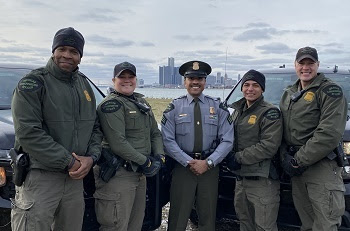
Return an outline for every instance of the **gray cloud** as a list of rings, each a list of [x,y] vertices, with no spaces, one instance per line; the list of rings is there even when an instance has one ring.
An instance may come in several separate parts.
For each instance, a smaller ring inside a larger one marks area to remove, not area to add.
[[[95,42],[98,46],[99,45],[107,47],[126,47],[131,46],[135,44],[135,42],[130,40],[118,39],[117,41],[109,38],[98,35],[91,35],[87,37],[91,44]]]
[[[290,48],[285,44],[276,42],[272,42],[274,43],[265,44],[267,45],[256,46],[257,49],[262,51],[263,54],[284,54],[289,53],[295,50]]]
[[[176,35],[172,37],[174,38],[174,39],[183,41],[184,40],[191,40],[189,41],[196,40],[205,41],[209,39],[208,36],[204,36],[198,35],[194,36],[190,35]]]
[[[270,25],[266,23],[262,22],[256,22],[254,23],[248,23],[246,26],[246,28],[254,28],[258,27],[261,28],[270,27]]]
[[[76,18],[76,19],[80,20],[83,19],[87,21],[90,21],[100,23],[113,23],[122,19],[112,14],[114,12],[108,9],[95,9],[92,11],[77,15]]]
[[[140,45],[146,47],[155,47],[155,44],[151,42],[143,41],[145,42],[141,42]]]
[[[277,30],[273,28],[266,28],[264,29],[253,29],[247,30],[240,34],[236,36],[234,36],[233,40],[240,41],[245,41],[260,40],[269,39],[273,37],[271,36],[277,34]]]

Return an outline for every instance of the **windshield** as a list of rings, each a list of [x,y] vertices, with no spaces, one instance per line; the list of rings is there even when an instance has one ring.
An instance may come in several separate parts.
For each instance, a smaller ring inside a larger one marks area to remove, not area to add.
[[[296,73],[265,73],[263,72],[266,78],[266,90],[263,94],[265,100],[277,106],[279,106],[280,99],[285,88],[290,85],[294,84],[297,79]],[[350,74],[334,73],[326,73],[325,75],[332,80],[337,83],[343,88],[343,92],[346,98],[349,105],[347,110],[350,110]],[[234,88],[231,93],[227,99],[227,105],[231,105],[234,102],[242,98],[243,96],[241,90],[241,80]]]
[[[6,68],[0,67],[0,109],[10,109],[11,105],[11,102],[13,91],[20,79],[26,74],[30,72],[30,69],[16,68]]]
[[[17,85],[21,78],[31,71],[31,69],[21,68],[8,68],[0,67],[0,110],[9,109],[11,108],[11,102],[13,91]],[[96,105],[97,105],[102,101],[104,97],[98,89],[89,81],[89,83],[91,86],[94,92],[96,99]]]

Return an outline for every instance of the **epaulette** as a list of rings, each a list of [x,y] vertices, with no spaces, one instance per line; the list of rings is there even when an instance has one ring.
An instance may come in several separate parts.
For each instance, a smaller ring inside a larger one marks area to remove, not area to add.
[[[177,98],[173,99],[175,100],[182,99],[187,97],[187,95],[182,95],[184,96],[181,96]]]
[[[204,97],[217,101],[219,100],[220,102],[220,97],[213,97],[208,95],[204,95]]]

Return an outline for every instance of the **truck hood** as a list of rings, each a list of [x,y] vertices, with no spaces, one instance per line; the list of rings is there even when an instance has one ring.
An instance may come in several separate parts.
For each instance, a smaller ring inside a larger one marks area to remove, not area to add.
[[[14,127],[11,110],[0,110],[0,149],[4,150],[8,150],[14,146],[15,137],[14,132]]]

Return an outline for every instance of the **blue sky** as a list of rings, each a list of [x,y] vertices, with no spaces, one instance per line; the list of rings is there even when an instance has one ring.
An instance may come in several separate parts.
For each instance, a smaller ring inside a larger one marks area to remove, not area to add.
[[[52,39],[57,30],[70,26],[80,31],[86,39],[83,57],[80,66],[81,71],[96,81],[107,84],[112,77],[114,65],[123,61],[128,61],[136,65],[138,78],[144,79],[147,84],[158,82],[158,66],[167,65],[167,57],[175,57],[175,67],[190,60],[201,60],[209,63],[213,69],[213,75],[217,72],[225,73],[225,63],[228,76],[234,78],[250,69],[277,67],[281,65],[292,66],[297,49],[304,46],[312,46],[318,49],[321,67],[331,67],[337,64],[339,68],[350,69],[350,13],[350,1],[344,0],[297,0],[291,1],[261,0],[129,0],[69,1],[65,0],[57,1],[25,0],[8,1],[0,0],[0,63],[11,62],[38,65],[45,65],[51,54]]]

